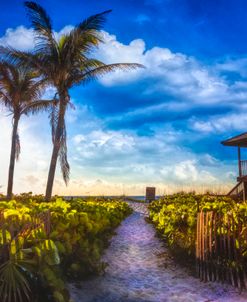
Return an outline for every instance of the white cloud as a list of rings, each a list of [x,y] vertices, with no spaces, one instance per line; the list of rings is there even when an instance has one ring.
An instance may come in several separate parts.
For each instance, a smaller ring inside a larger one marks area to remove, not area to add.
[[[124,154],[130,154],[133,148],[134,142],[135,144],[133,137],[128,135],[117,132],[111,131],[105,132],[101,130],[96,130],[86,135],[76,135],[73,139],[78,152],[80,154],[85,158],[91,158],[96,159],[97,156],[103,159],[104,156],[109,158],[109,156],[111,157],[114,153],[119,155]]]
[[[34,34],[32,29],[28,29],[23,26],[19,26],[15,29],[11,28],[7,29],[4,36],[0,38],[0,45],[7,46],[7,45],[20,50],[28,50],[33,48],[34,44]]]
[[[228,58],[223,61],[223,62],[216,64],[216,69],[221,72],[230,72],[238,74],[242,76],[243,77],[247,77],[247,58],[236,58],[234,59]]]
[[[191,160],[187,160],[181,162],[174,167],[174,174],[178,181],[196,183],[203,183],[208,184],[217,181],[217,178],[213,176],[210,172],[204,170],[200,170],[198,169],[196,161]]]
[[[97,194],[143,194],[145,186],[151,183],[159,188],[160,193],[176,191],[180,188],[191,190],[201,186],[214,189],[217,184],[228,184],[232,182],[232,175],[229,179],[229,166],[224,166],[227,172],[226,177],[222,177],[222,165],[210,156],[206,154],[199,156],[179,145],[180,136],[182,133],[170,131],[165,132],[161,131],[156,133],[154,137],[139,137],[134,132],[112,131],[106,131],[101,128],[100,123],[95,125],[98,129],[91,130],[87,129],[85,121],[85,130],[77,128],[76,133],[69,141],[69,158],[71,165],[71,180],[68,188],[63,184],[58,166],[54,188],[54,193],[70,195]],[[44,193],[51,151],[50,130],[46,118],[41,116],[22,120],[20,127],[20,134],[22,150],[20,160],[16,163],[15,184],[14,188],[16,192],[31,191],[39,193]],[[6,191],[6,183],[10,145],[11,123],[10,118],[1,117],[0,122],[2,143],[0,147],[1,160],[0,185],[4,186],[0,191]],[[46,126],[41,128],[42,123]],[[72,131],[69,126],[68,132]],[[76,120],[71,122],[77,124]],[[79,115],[83,120],[83,115]]]
[[[226,114],[223,116],[219,116],[217,115],[210,118],[206,121],[193,118],[190,121],[191,127],[192,129],[202,133],[225,133],[229,131],[229,130],[246,131],[247,119],[246,111],[239,113],[234,113]]]
[[[30,28],[27,28],[21,25],[15,28],[16,29],[10,28],[7,29],[4,36],[0,38],[0,45],[7,46],[7,45],[17,49],[25,51],[26,50],[30,50],[34,47],[35,39],[34,31]],[[54,32],[54,35],[57,40],[60,36],[69,32],[73,29],[73,26],[69,25],[67,25],[58,32]]]
[[[167,132],[167,136],[163,135],[162,131],[158,132],[152,137],[140,137],[132,132],[106,131],[94,131],[85,135],[76,135],[73,139],[77,156],[75,160],[78,170],[81,166],[82,171],[86,171],[90,167],[89,177],[103,177],[109,181],[113,181],[126,182],[134,180],[138,183],[148,183],[151,179],[153,183],[163,183],[169,185],[176,183],[182,185],[194,185],[194,187],[205,184],[212,186],[221,182],[223,178],[225,183],[229,183],[229,179],[226,174],[219,176],[222,172],[222,164],[209,154],[203,154],[197,155],[183,147],[179,146],[179,134],[177,134],[177,139],[173,138],[176,134]],[[229,167],[225,166],[224,169]]]
[[[64,35],[68,34],[72,29],[73,31],[74,26],[70,25],[68,25],[64,27],[58,32],[54,32],[55,38],[58,39],[63,35]]]
[[[195,186],[204,184],[213,185],[232,182],[231,163],[223,169],[219,162],[211,156],[207,154],[196,155],[193,151],[183,147],[181,142],[186,130],[176,131],[171,127],[155,129],[152,136],[139,136],[133,131],[115,131],[105,130],[104,121],[94,116],[88,107],[82,107],[77,111],[70,111],[66,119],[72,126],[68,128],[68,145],[72,179],[69,187],[65,188],[58,173],[56,180],[54,193],[73,195],[74,194],[115,194],[124,192],[130,194],[140,194],[144,189],[145,185],[152,183],[158,187],[160,192],[177,188],[176,183],[189,187],[191,183]],[[192,106],[196,104],[215,104],[223,102],[245,101],[247,94],[247,87],[245,81],[238,81],[231,85],[212,68],[204,65],[194,58],[181,53],[175,53],[166,48],[154,47],[147,51],[144,40],[136,39],[126,45],[118,41],[116,36],[103,32],[106,42],[100,46],[99,53],[101,59],[107,63],[126,62],[135,62],[144,64],[147,69],[127,73],[118,72],[101,79],[102,84],[108,86],[127,84],[134,81],[144,81],[143,90],[138,92],[146,96],[158,92],[169,93],[175,99],[172,105],[162,104],[152,106],[148,109],[159,111],[174,108],[186,110],[186,106]],[[21,160],[16,164],[15,185],[15,191],[26,191],[43,192],[46,180],[51,151],[51,142],[49,124],[45,116],[38,116],[21,122],[20,133],[22,147]],[[197,118],[190,119],[191,130],[203,133],[208,133],[230,129],[241,129],[245,127],[247,121],[244,114],[233,114],[227,117],[220,116],[204,121]],[[6,186],[6,179],[10,146],[11,120],[1,114],[0,118],[1,138],[0,152],[1,156],[0,184]],[[5,34],[0,40],[0,44],[13,46],[23,50],[31,49],[33,45],[33,31],[20,26],[15,29],[8,29]],[[127,114],[136,116],[148,110],[143,108]],[[72,26],[65,26],[56,36],[71,30]],[[46,93],[48,98],[54,93],[52,89]],[[230,70],[229,66],[223,68]]]
[[[213,124],[211,122],[207,121],[203,122],[205,121],[197,120],[199,121],[195,121],[191,122],[193,123],[192,125],[192,129],[197,130],[197,131],[206,133],[213,132],[215,130]]]
[[[183,103],[187,106],[198,105],[203,105],[228,104],[232,105],[245,102],[247,98],[247,87],[246,82],[240,80],[230,83],[225,77],[220,74],[222,70],[229,71],[233,70],[240,73],[243,76],[246,70],[246,59],[231,61],[225,64],[217,64],[209,66],[203,64],[195,58],[181,53],[175,53],[167,48],[154,47],[150,49],[146,49],[145,42],[141,39],[135,39],[128,44],[124,44],[118,41],[116,36],[103,31],[105,43],[100,46],[97,55],[100,59],[106,63],[115,63],[119,62],[140,63],[147,68],[129,72],[127,77],[126,72],[118,71],[103,77],[100,81],[103,85],[107,86],[124,85],[144,82],[140,95],[153,97],[152,96],[158,93],[164,96],[164,102],[167,95],[177,100],[177,103]]]
[[[192,182],[198,180],[198,172],[193,161],[189,160],[177,164],[174,168],[174,173],[178,181],[190,180]]]
[[[140,92],[144,95],[151,95],[157,92],[163,92],[177,98],[181,98],[181,102],[191,102],[201,104],[209,104],[243,101],[247,98],[247,86],[245,82],[240,80],[230,84],[222,77],[217,73],[223,71],[231,71],[238,72],[243,75],[246,69],[246,59],[230,60],[214,66],[206,66],[200,63],[196,58],[180,53],[175,53],[167,48],[154,47],[150,49],[146,49],[145,42],[141,39],[135,39],[128,44],[124,44],[118,41],[116,36],[102,31],[105,43],[101,44],[98,51],[96,51],[97,56],[106,63],[130,62],[142,64],[147,68],[129,72],[127,77],[124,71],[117,71],[100,79],[101,83],[107,86],[119,85],[137,81],[141,81],[152,82],[152,85],[146,85],[146,88]],[[24,50],[32,49],[34,42],[34,35],[32,29],[28,29],[23,26],[20,26],[14,29],[9,28],[0,40],[0,45],[9,45]],[[54,34],[57,38],[63,34],[68,32],[74,27],[69,25]]]

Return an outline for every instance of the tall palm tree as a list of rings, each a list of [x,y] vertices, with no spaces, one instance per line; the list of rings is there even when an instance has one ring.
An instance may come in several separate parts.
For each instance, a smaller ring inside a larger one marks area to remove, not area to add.
[[[20,152],[20,141],[18,131],[18,126],[21,116],[35,113],[46,109],[54,103],[54,101],[48,101],[40,100],[41,94],[44,88],[45,80],[37,77],[37,75],[30,68],[24,67],[20,67],[4,62],[0,62],[0,103],[3,103],[13,116],[12,123],[13,126],[12,131],[12,138],[10,158],[7,191],[7,199],[12,199],[13,181],[15,164],[15,160],[18,160]]]
[[[143,67],[139,64],[133,64],[123,63],[107,65],[100,61],[89,56],[98,46],[103,40],[100,30],[104,24],[106,16],[110,11],[106,11],[92,16],[79,23],[73,30],[57,39],[55,38],[50,19],[46,12],[41,6],[34,2],[24,2],[36,36],[36,41],[34,50],[30,52],[25,52],[17,51],[11,48],[1,48],[1,53],[10,59],[27,64],[38,70],[57,90],[56,98],[58,102],[51,115],[52,133],[53,148],[48,177],[46,191],[46,199],[50,201],[58,156],[59,157],[63,178],[66,184],[68,184],[70,167],[67,158],[65,114],[68,107],[71,103],[69,91],[71,87],[79,84],[84,83],[110,72],[117,70],[128,70]]]

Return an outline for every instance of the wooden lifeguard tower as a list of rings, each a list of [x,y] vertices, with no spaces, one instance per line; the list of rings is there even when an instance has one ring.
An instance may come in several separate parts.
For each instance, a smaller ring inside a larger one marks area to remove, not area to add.
[[[237,182],[238,182],[234,188],[227,194],[233,197],[239,198],[243,200],[247,200],[247,160],[242,160],[241,155],[241,148],[247,148],[247,132],[244,133],[239,135],[231,138],[227,140],[220,142],[225,146],[231,146],[238,147],[238,167],[239,175],[237,178]]]

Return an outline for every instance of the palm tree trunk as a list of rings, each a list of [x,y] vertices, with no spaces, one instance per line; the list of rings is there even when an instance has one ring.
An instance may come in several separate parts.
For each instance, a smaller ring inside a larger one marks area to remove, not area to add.
[[[13,181],[15,164],[16,156],[16,138],[18,129],[19,117],[14,117],[14,120],[12,132],[12,140],[11,149],[10,160],[9,169],[8,180],[7,195],[7,199],[10,200],[11,200],[12,196],[13,186]]]
[[[55,131],[55,135],[54,139],[52,155],[49,170],[48,177],[46,189],[46,193],[45,197],[46,201],[50,201],[52,194],[52,192],[54,180],[56,169],[57,161],[61,144],[62,128],[63,130],[66,107],[66,106],[65,102],[61,101],[61,97],[60,99],[59,115],[58,120],[57,127]]]

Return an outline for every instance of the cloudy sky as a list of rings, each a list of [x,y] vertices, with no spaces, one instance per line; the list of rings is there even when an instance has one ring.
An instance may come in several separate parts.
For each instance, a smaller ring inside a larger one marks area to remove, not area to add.
[[[68,31],[87,16],[108,9],[113,9],[102,33],[105,40],[94,55],[106,63],[125,62],[135,62],[144,64],[146,69],[124,73],[114,73],[86,86],[77,87],[71,90],[71,97],[77,109],[68,111],[67,118],[69,158],[71,166],[71,179],[68,188],[63,184],[59,169],[57,169],[54,193],[71,195],[116,194],[143,195],[146,184],[158,187],[158,194],[184,189],[210,190],[219,191],[226,190],[234,184],[237,171],[236,149],[221,146],[220,141],[247,130],[247,4],[245,0],[133,0],[115,1],[43,0],[38,2],[43,5],[52,17],[56,36]],[[51,151],[51,140],[48,116],[45,114],[22,119],[20,124],[21,156],[16,166],[14,192],[30,191],[44,193]],[[33,47],[33,35],[21,0],[0,1],[0,44],[13,46],[24,51]],[[6,189],[11,129],[11,117],[2,109],[0,113],[0,178],[1,192]],[[52,88],[45,93],[51,96],[54,92]]]

